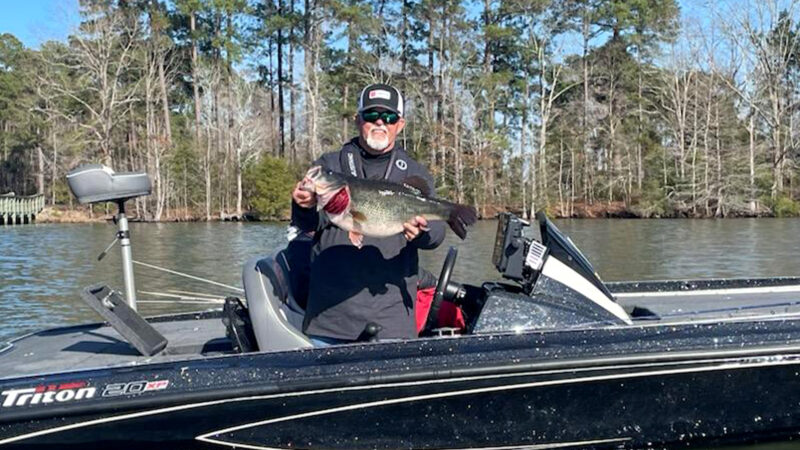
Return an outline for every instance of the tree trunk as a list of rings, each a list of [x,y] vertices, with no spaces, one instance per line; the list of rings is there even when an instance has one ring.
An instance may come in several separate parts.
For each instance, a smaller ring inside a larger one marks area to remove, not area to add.
[[[304,47],[304,80],[306,99],[306,109],[308,112],[306,118],[308,138],[308,150],[310,154],[310,159],[313,160],[317,158],[320,152],[318,132],[318,108],[319,90],[317,72],[317,57],[319,53],[320,46],[318,37],[316,17],[316,3],[310,0],[305,0],[304,15],[304,29],[306,47]]]
[[[343,117],[342,124],[342,135],[340,140],[345,141],[348,136],[349,124],[349,120],[347,117]],[[342,104],[343,108],[346,108],[349,100],[349,85],[345,85],[343,91]]]
[[[201,144],[201,126],[200,122],[201,112],[201,107],[199,91],[198,57],[197,43],[195,39],[196,25],[195,12],[190,12],[191,53],[192,87],[193,89],[195,130],[195,148],[198,148]]]
[[[409,19],[410,9],[409,0],[403,0],[401,13],[402,19],[400,32],[401,46],[400,54],[401,64],[401,73],[407,73],[408,55],[408,41]]]
[[[638,97],[637,101],[638,107],[638,111],[636,155],[636,171],[637,189],[641,194],[644,176],[643,155],[642,141],[643,137],[643,127],[644,117],[643,104],[644,100],[643,95],[643,85],[641,61],[639,61],[638,76]],[[637,51],[637,55],[641,54]]]
[[[37,182],[37,186],[38,192],[36,194],[45,195],[45,169],[44,154],[42,149],[41,144],[37,144],[37,157],[38,161]],[[39,134],[37,131],[37,135]]]
[[[699,75],[695,79],[693,91],[694,91],[694,97],[692,117],[692,137],[690,143],[690,148],[692,157],[691,178],[692,179],[691,184],[692,210],[693,216],[697,211],[697,169],[696,165],[697,159],[698,122],[699,94]]]
[[[526,143],[528,122],[527,118],[528,114],[528,101],[530,94],[530,87],[528,82],[524,82],[524,94],[522,100],[523,103],[522,108],[521,127],[520,132],[520,176],[519,178],[521,186],[522,202],[521,208],[522,218],[526,220],[528,219],[527,201],[527,181],[525,171],[527,148],[527,141]],[[534,214],[531,211],[531,216]]]
[[[457,100],[455,96],[450,96],[453,100],[453,105],[452,109],[453,113],[454,141],[455,177],[456,197],[457,203],[464,203],[465,197],[465,191],[463,183],[463,160],[460,129],[461,117],[461,109],[462,103]]]
[[[755,214],[757,210],[756,199],[755,174],[755,111],[751,111],[748,128],[749,138],[749,176],[750,198],[750,209],[751,213]]]
[[[288,81],[290,92],[290,103],[289,107],[290,119],[290,137],[289,141],[290,147],[290,161],[294,162],[297,161],[296,121],[295,111],[296,91],[294,83],[294,35],[295,31],[293,21],[289,31],[289,66]],[[295,0],[290,0],[290,16],[294,17],[295,4]]]
[[[236,215],[239,220],[242,220],[243,212],[242,202],[243,198],[242,179],[242,165],[241,150],[241,146],[238,146],[236,153],[236,174],[237,190],[236,211]]]
[[[277,34],[277,76],[278,80],[277,84],[278,90],[278,109],[279,131],[279,155],[281,158],[285,157],[285,122],[284,99],[283,54],[283,31],[282,27],[278,27]],[[283,0],[278,0],[278,15],[283,16]]]
[[[207,125],[206,146],[206,152],[203,166],[205,178],[205,200],[206,220],[209,221],[212,219],[211,212],[211,162],[212,140],[212,133],[210,127],[210,121]]]
[[[590,156],[592,152],[588,136],[588,130],[589,126],[588,121],[589,95],[589,62],[588,58],[591,23],[588,16],[588,12],[584,11],[582,15],[582,32],[583,42],[582,49],[583,53],[581,58],[582,64],[583,80],[583,101],[581,131],[583,150],[582,158],[584,162],[583,167],[584,171],[583,182],[583,197],[586,202],[591,205],[594,199],[593,192],[593,179],[592,175],[593,169],[592,164],[593,160]]]
[[[563,136],[560,136],[559,143],[559,160],[558,183],[559,209],[560,216],[565,216],[564,202],[563,189],[563,177],[564,155],[564,149]]]
[[[706,116],[703,139],[704,161],[704,183],[703,196],[704,216],[706,217],[710,216],[710,206],[709,204],[711,195],[710,182],[710,154],[709,135],[711,127],[711,113],[712,91],[712,81],[708,79],[706,89]]]
[[[162,51],[160,41],[162,31],[158,19],[154,20],[155,13],[152,9],[153,5],[150,10],[151,40],[152,42],[153,56],[156,60],[158,74],[159,90],[161,98],[164,126],[167,148],[171,148],[172,144],[171,125],[169,103],[166,84],[165,63],[165,52]]]
[[[51,124],[51,138],[53,154],[52,157],[51,171],[50,172],[51,178],[50,182],[51,188],[51,205],[56,205],[56,185],[58,162],[58,146],[57,135],[53,124]]]

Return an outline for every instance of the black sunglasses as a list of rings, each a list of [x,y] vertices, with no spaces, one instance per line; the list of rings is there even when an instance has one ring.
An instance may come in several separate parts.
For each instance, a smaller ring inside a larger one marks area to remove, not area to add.
[[[395,124],[400,120],[400,116],[396,113],[392,112],[366,111],[361,112],[361,117],[364,121],[372,123],[376,122],[380,119],[386,124]]]

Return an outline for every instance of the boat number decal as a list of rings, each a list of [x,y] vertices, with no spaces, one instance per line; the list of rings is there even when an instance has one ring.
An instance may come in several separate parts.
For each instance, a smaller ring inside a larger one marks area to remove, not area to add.
[[[3,398],[2,405],[3,408],[10,407],[43,404],[61,403],[78,400],[93,398],[96,392],[96,387],[89,387],[87,382],[82,381],[59,384],[41,385],[33,388],[21,389],[15,389],[4,391],[0,394]]]
[[[126,383],[116,383],[107,385],[103,390],[102,397],[114,397],[126,395],[134,395],[152,391],[162,390],[167,388],[169,384],[169,380],[159,380],[157,381],[138,381]]]
[[[18,389],[13,389],[0,392],[1,400],[0,407],[3,408],[32,405],[60,403],[94,398],[97,392],[97,388],[89,386],[85,381],[57,384],[40,385],[32,388]],[[169,380],[148,381],[147,380],[124,383],[117,383],[106,385],[102,392],[102,397],[113,397],[139,394],[147,392],[163,390],[169,386]]]

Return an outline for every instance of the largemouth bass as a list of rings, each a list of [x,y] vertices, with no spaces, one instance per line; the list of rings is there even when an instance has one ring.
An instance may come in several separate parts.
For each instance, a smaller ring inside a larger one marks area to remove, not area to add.
[[[475,223],[478,217],[474,209],[467,206],[431,198],[426,182],[422,178],[416,177],[410,178],[402,185],[384,181],[359,179],[314,166],[307,171],[300,188],[316,194],[318,211],[327,215],[331,222],[350,233],[350,241],[360,248],[362,236],[387,237],[404,232],[403,224],[410,221],[418,215],[428,220],[445,220],[452,230],[463,240],[467,233],[466,227]]]

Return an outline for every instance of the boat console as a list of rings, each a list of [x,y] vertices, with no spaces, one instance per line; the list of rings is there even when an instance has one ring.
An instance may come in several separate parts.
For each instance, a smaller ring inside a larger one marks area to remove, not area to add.
[[[517,282],[518,287],[500,283],[483,283],[487,295],[479,317],[471,331],[475,333],[553,329],[560,329],[593,325],[623,325],[632,323],[631,318],[614,299],[589,262],[571,241],[541,212],[536,216],[542,241],[524,237],[524,230],[530,224],[509,213],[503,213],[499,217],[493,255],[493,263],[503,277]]]

